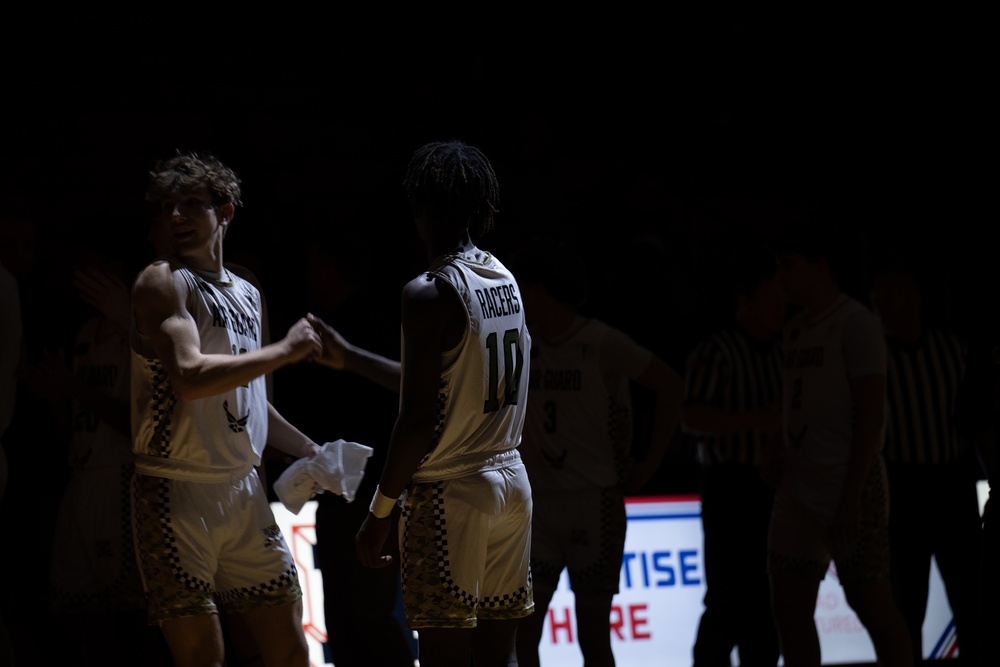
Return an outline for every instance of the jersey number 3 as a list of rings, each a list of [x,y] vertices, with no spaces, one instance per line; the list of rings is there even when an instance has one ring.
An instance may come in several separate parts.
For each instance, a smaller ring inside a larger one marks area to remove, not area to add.
[[[515,405],[518,401],[518,392],[524,359],[519,339],[519,332],[515,329],[510,329],[504,332],[502,348],[505,389],[502,402],[499,395],[500,376],[499,363],[498,334],[495,332],[488,334],[486,343],[489,357],[489,394],[484,403],[484,414],[498,410],[505,405]]]

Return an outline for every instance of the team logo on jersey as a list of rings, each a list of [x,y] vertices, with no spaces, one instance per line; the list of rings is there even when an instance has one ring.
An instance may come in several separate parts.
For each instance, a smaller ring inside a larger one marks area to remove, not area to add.
[[[223,406],[227,417],[229,429],[235,433],[243,432],[249,417],[249,412],[241,418],[238,418],[231,413],[228,408],[228,401],[224,401]]]

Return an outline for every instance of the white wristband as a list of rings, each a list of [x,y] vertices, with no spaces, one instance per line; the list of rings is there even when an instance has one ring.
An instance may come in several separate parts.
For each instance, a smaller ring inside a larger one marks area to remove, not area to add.
[[[377,486],[370,505],[369,510],[376,518],[381,519],[388,517],[392,513],[393,509],[397,503],[397,499],[391,498],[382,493],[379,487]]]

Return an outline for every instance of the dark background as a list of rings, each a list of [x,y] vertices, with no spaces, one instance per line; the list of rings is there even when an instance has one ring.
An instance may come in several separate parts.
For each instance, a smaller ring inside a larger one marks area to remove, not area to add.
[[[531,235],[559,235],[581,249],[590,263],[588,312],[622,328],[683,372],[684,359],[699,337],[731,318],[725,273],[743,248],[806,223],[805,212],[821,208],[836,220],[834,236],[854,252],[841,286],[866,301],[870,274],[886,256],[902,256],[919,267],[931,321],[967,336],[996,301],[995,224],[995,40],[986,17],[928,5],[927,9],[762,13],[719,8],[701,15],[609,5],[535,6],[512,13],[494,5],[456,6],[450,14],[427,8],[328,6],[316,11],[268,4],[229,9],[148,4],[133,8],[10,6],[0,24],[0,203],[32,221],[29,255],[19,274],[29,359],[69,346],[88,312],[71,288],[70,270],[85,247],[96,246],[126,259],[131,276],[151,257],[144,189],[151,164],[179,149],[210,150],[242,175],[245,197],[226,242],[226,259],[251,267],[263,284],[276,337],[304,313],[313,294],[306,270],[308,250],[317,238],[367,268],[370,301],[356,306],[349,324],[353,341],[383,346],[395,335],[400,287],[425,261],[399,187],[409,154],[428,140],[459,138],[483,148],[497,170],[501,191],[497,228],[479,244],[503,258]],[[1,516],[34,568],[6,591],[24,625],[47,633],[41,588],[55,512],[66,475],[64,450],[45,405],[20,393],[18,411],[5,439],[11,474]],[[291,418],[309,413],[313,438],[351,436],[336,384],[305,368],[275,373],[275,404]],[[696,493],[699,475],[691,448],[681,436],[648,493]],[[385,396],[368,421],[387,431],[394,397]]]
[[[841,284],[864,301],[871,272],[884,256],[900,255],[919,266],[925,281],[927,309],[934,322],[967,334],[995,280],[985,194],[992,191],[991,70],[983,17],[950,13],[757,14],[733,10],[701,15],[594,7],[567,15],[511,15],[483,6],[481,17],[353,10],[350,16],[329,11],[181,9],[164,6],[105,13],[92,9],[55,17],[43,7],[8,18],[0,47],[4,115],[0,125],[0,192],[6,204],[27,212],[34,225],[33,262],[21,281],[31,351],[66,345],[86,312],[70,289],[69,270],[83,247],[95,244],[126,256],[132,276],[150,257],[144,184],[152,162],[179,149],[211,150],[243,178],[244,199],[227,240],[226,258],[254,269],[269,300],[273,333],[279,337],[308,307],[305,256],[315,238],[329,239],[368,265],[375,312],[396,312],[399,286],[423,266],[424,258],[400,190],[403,171],[411,151],[428,140],[458,138],[481,147],[494,163],[502,190],[497,228],[479,244],[503,257],[531,235],[559,235],[579,247],[590,262],[588,312],[623,328],[682,371],[693,342],[732,315],[723,280],[736,252],[771,235],[805,224],[804,212],[820,208],[833,214],[836,236],[855,252]],[[687,489],[686,471],[655,490]]]

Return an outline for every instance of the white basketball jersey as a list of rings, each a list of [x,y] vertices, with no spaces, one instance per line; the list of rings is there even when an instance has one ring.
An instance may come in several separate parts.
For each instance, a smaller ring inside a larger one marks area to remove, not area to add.
[[[525,415],[530,345],[519,289],[512,274],[492,255],[486,253],[482,262],[458,255],[449,255],[435,261],[428,274],[441,278],[455,289],[466,311],[467,327],[462,341],[456,349],[442,355],[442,373],[439,393],[440,413],[435,439],[414,475],[414,481],[429,481],[453,477],[477,470],[498,454],[516,449],[520,441]]]
[[[826,516],[832,516],[837,508],[847,473],[853,437],[854,409],[850,383],[851,378],[886,373],[886,356],[884,339],[879,325],[873,314],[862,304],[843,295],[824,312],[808,320],[801,311],[785,327],[784,356],[785,471],[781,492],[790,493],[804,505]]]
[[[598,320],[578,318],[571,335],[556,345],[537,340],[532,350],[529,392],[530,401],[521,452],[534,489],[557,490],[607,488],[619,486],[624,480],[633,434],[633,420],[629,375],[638,376],[650,361],[652,353],[633,342],[626,334]]]
[[[196,481],[222,481],[235,476],[241,478],[260,462],[267,438],[267,403],[264,375],[248,384],[214,396],[188,401],[178,400],[160,360],[156,358],[149,339],[132,325],[133,448],[137,456],[136,469],[144,474]],[[189,287],[187,307],[198,326],[202,352],[212,354],[241,354],[261,348],[261,300],[259,292],[251,283],[225,271],[222,280],[213,279],[186,267],[174,258],[170,258],[172,269],[182,275]]]

